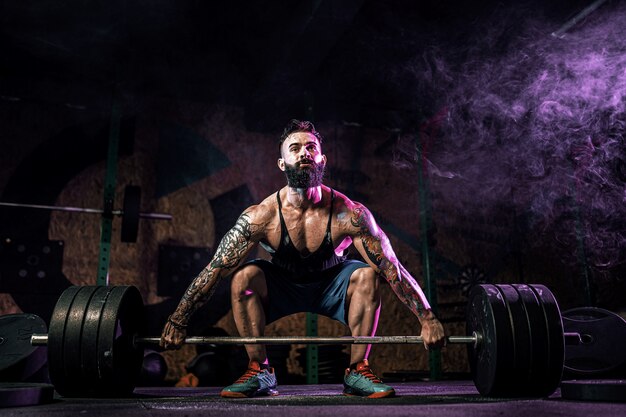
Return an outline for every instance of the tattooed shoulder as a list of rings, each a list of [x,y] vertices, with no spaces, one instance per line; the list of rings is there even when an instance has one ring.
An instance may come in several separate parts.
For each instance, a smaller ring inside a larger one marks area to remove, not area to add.
[[[356,236],[362,245],[365,254],[374,265],[381,267],[381,263],[384,259],[381,238],[377,232],[378,230],[368,210],[363,206],[357,203],[352,209],[352,213],[350,221]]]
[[[365,206],[358,203],[355,203],[351,210],[351,216],[350,221],[352,226],[356,228],[359,235],[370,233],[372,228],[371,215]]]
[[[234,227],[233,228],[247,238],[257,240],[258,234],[263,232],[267,221],[267,211],[261,204],[256,206],[252,206],[245,210],[238,218]]]
[[[236,267],[248,251],[259,239],[260,233],[263,226],[257,223],[255,214],[252,208],[243,212],[238,219],[235,224],[223,237],[217,249],[210,266],[216,268],[223,268],[230,269]]]

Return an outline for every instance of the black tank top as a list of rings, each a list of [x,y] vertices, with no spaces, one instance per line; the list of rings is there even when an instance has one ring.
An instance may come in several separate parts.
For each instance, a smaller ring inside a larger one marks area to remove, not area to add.
[[[337,256],[334,250],[331,233],[331,222],[333,214],[334,192],[335,191],[331,190],[331,199],[329,216],[325,235],[321,244],[317,250],[304,257],[294,246],[288,232],[282,213],[282,207],[279,192],[277,194],[278,209],[281,226],[281,238],[278,248],[275,250],[266,243],[261,245],[272,255],[272,263],[291,272],[301,276],[301,278],[315,278],[310,275],[330,268],[344,261],[346,256]]]

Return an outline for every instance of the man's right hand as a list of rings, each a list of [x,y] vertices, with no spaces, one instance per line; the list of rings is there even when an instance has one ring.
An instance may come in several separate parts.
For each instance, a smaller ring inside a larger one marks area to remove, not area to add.
[[[186,330],[183,328],[178,328],[168,319],[162,332],[160,342],[160,346],[166,349],[180,349],[183,343],[186,336]]]

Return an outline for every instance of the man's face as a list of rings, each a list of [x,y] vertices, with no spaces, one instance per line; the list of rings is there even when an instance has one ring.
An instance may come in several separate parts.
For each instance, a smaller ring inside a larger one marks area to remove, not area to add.
[[[278,161],[278,166],[285,173],[289,186],[295,188],[307,188],[320,186],[322,182],[326,161],[326,157],[322,154],[320,143],[316,136],[308,132],[295,132],[286,138],[282,145],[281,150],[282,157]]]

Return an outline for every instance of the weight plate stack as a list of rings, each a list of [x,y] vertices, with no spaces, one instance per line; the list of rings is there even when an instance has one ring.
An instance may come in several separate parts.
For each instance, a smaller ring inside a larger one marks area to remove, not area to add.
[[[552,293],[544,285],[502,284],[497,285],[483,284],[474,287],[470,293],[468,309],[467,335],[477,332],[482,335],[482,341],[476,346],[468,345],[468,355],[473,378],[478,391],[484,396],[527,397],[539,397],[551,395],[557,388],[562,375],[564,342],[562,325],[559,308]]]
[[[59,394],[66,397],[105,396],[125,396],[132,393],[140,373],[143,359],[143,348],[135,346],[134,338],[144,327],[145,321],[143,303],[140,293],[135,287],[125,286],[113,287],[95,286],[69,287],[61,296],[53,312],[48,339],[48,358],[50,365],[50,379]]]

